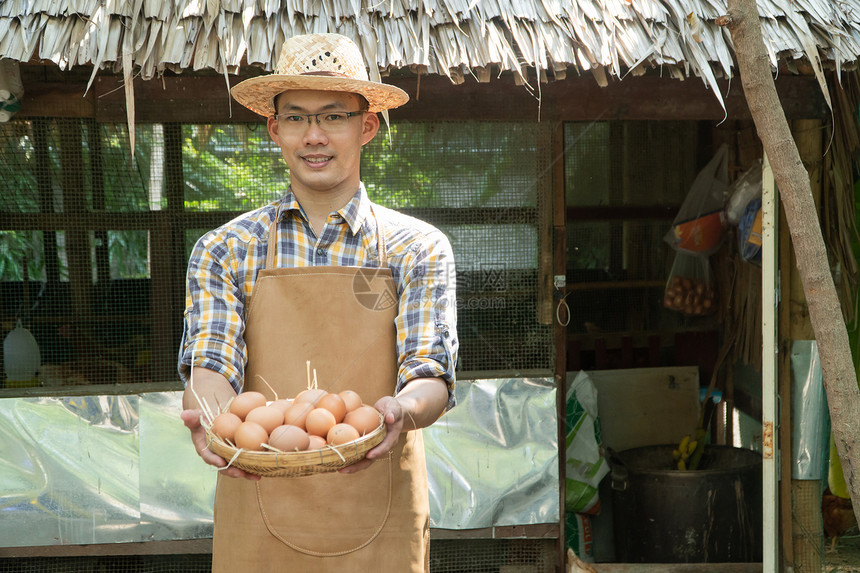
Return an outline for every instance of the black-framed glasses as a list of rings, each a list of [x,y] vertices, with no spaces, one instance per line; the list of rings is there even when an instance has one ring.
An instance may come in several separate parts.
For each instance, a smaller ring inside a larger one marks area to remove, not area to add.
[[[311,114],[290,113],[278,114],[273,115],[274,119],[281,121],[281,125],[288,130],[293,131],[303,131],[307,126],[311,125],[311,118],[315,119],[317,124],[326,132],[335,132],[345,129],[348,123],[349,118],[363,114],[363,110],[351,112],[338,112],[330,111]]]

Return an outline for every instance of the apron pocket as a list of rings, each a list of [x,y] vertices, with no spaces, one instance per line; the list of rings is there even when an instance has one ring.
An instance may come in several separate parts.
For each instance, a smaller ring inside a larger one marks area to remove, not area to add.
[[[293,550],[312,556],[340,556],[360,549],[371,543],[383,529],[390,513],[392,498],[392,458],[390,454],[386,459],[377,461],[367,469],[354,474],[327,473],[297,478],[266,478],[256,483],[257,501],[262,518],[270,534]]]

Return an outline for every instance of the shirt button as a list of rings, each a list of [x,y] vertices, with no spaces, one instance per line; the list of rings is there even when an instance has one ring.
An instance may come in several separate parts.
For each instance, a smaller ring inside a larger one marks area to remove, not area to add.
[[[318,256],[324,256],[326,253],[325,249],[321,248],[318,248],[316,252]]]

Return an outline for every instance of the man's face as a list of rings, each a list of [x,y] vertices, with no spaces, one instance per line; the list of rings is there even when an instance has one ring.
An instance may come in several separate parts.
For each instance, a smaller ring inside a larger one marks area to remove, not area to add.
[[[280,148],[284,159],[290,170],[291,184],[296,191],[316,194],[323,193],[354,192],[360,184],[360,154],[362,146],[372,140],[379,128],[379,121],[376,114],[364,113],[348,118],[342,126],[326,128],[324,116],[320,116],[322,126],[312,117],[309,125],[307,120],[293,122],[283,117],[292,114],[315,114],[323,112],[354,112],[360,109],[361,98],[353,93],[303,90],[291,90],[280,94],[276,99],[279,119],[269,118],[267,124],[270,137]]]

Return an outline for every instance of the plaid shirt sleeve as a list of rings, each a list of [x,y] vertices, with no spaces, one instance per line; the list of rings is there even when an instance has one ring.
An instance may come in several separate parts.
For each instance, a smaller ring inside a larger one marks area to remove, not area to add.
[[[439,377],[447,382],[449,393],[449,408],[454,406],[453,392],[458,344],[456,329],[457,314],[456,309],[454,256],[448,239],[439,231],[433,231],[409,249],[403,261],[399,312],[396,320],[399,367],[397,390],[401,390],[410,380],[422,377]]]
[[[212,231],[200,239],[195,246],[190,259],[186,283],[186,304],[183,339],[179,358],[181,379],[187,383],[191,365],[207,368],[223,375],[238,393],[241,389],[241,382],[244,376],[245,346],[242,334],[244,330],[244,294],[232,268],[229,244],[218,231]]]

